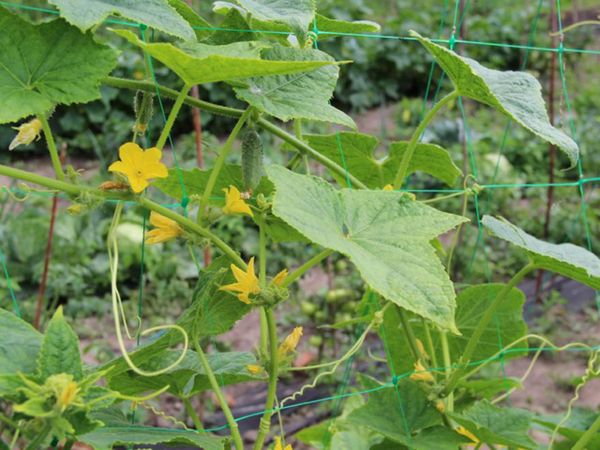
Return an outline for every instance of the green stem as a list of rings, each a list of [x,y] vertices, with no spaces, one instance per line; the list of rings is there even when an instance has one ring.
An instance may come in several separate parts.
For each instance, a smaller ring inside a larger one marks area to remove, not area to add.
[[[502,289],[491,303],[478,323],[462,354],[460,361],[460,366],[453,374],[450,378],[445,389],[446,394],[452,391],[461,378],[465,371],[466,367],[464,367],[470,360],[487,326],[492,319],[497,309],[509,294],[527,274],[536,269],[536,265],[530,262],[517,273],[513,277]]]
[[[571,450],[584,450],[589,441],[600,431],[600,415],[599,415],[592,424],[577,441]]]
[[[400,189],[404,183],[404,181],[408,171],[409,165],[419,140],[421,136],[429,124],[442,107],[458,96],[458,91],[454,90],[437,102],[425,116],[413,134],[408,144],[395,177],[394,184],[394,189]]]
[[[170,132],[174,124],[178,114],[184,102],[191,87],[187,84],[185,84],[177,96],[174,104],[171,110],[157,142],[156,147],[161,150],[162,150],[168,138]]]
[[[430,354],[431,360],[433,367],[439,367],[438,365],[436,351],[434,346],[430,328],[428,322],[422,317],[422,325],[425,332],[425,337]]]
[[[205,210],[215,185],[216,181],[225,162],[232,148],[233,144],[239,133],[250,116],[253,112],[253,107],[248,107],[237,122],[220,152],[218,157],[215,161],[214,165],[211,171],[204,191],[200,201],[200,205],[198,215],[198,219],[200,219]]]
[[[9,177],[33,183],[66,193],[73,196],[77,196],[83,193],[87,193],[112,200],[131,200],[148,209],[154,211],[171,219],[178,223],[184,228],[210,240],[237,265],[242,269],[246,269],[246,264],[236,252],[231,247],[207,229],[171,210],[143,197],[133,197],[128,194],[113,193],[108,191],[104,191],[84,186],[76,185],[7,166],[0,165],[0,174]]]
[[[447,333],[444,331],[440,331],[440,338],[442,349],[445,373],[447,383],[451,375],[451,359],[448,342]],[[454,404],[454,397],[453,392],[450,392],[447,397],[446,407],[448,412],[452,412]]]
[[[29,443],[25,450],[39,450],[42,446],[43,443],[46,439],[51,430],[50,424],[45,424],[43,429],[37,433],[35,438]]]
[[[322,261],[326,258],[333,253],[333,250],[326,249],[321,252],[310,259],[287,276],[283,282],[281,287],[288,287],[292,283],[303,275],[307,271],[314,266]]]
[[[265,119],[260,119],[255,123],[265,130],[275,135],[297,149],[303,155],[307,155],[341,177],[346,177],[346,170],[342,167],[317,151],[304,142],[298,139]],[[107,77],[102,80],[103,84],[118,88],[154,92],[158,89],[161,95],[171,98],[177,98],[179,92],[153,83],[112,77]],[[185,104],[199,108],[207,112],[230,117],[239,118],[244,114],[244,111],[237,109],[223,106],[200,100],[188,95],[184,101]],[[355,188],[367,189],[366,185],[349,173],[348,176]]]
[[[462,231],[463,223],[460,223],[456,229],[453,241],[448,251],[447,256],[446,266],[448,275],[452,278],[452,265],[453,257],[454,253],[459,241],[461,232]],[[465,191],[462,206],[461,215],[466,217],[466,213],[468,205],[468,199],[469,197],[466,190]]]
[[[266,285],[266,235],[264,227],[264,223],[261,216],[259,223],[259,282],[263,289]],[[261,308],[260,313],[260,352],[261,356],[266,357],[268,349],[268,324],[266,312],[264,308]]]
[[[199,417],[194,408],[189,398],[187,397],[182,397],[181,399],[186,409],[186,411],[189,416],[192,420],[197,431],[204,431],[204,429]]]
[[[415,361],[421,360],[422,365],[424,362],[420,356],[420,354],[416,341],[416,337],[403,308],[398,307],[398,311],[400,319],[402,323],[403,329],[404,332],[409,345],[409,348],[412,354]]]
[[[265,438],[270,429],[270,424],[273,411],[273,406],[275,401],[278,375],[278,369],[279,361],[277,335],[277,329],[274,314],[272,309],[266,309],[267,322],[269,334],[270,360],[269,379],[267,397],[264,408],[264,414],[260,421],[259,432],[254,446],[254,450],[262,450]]]
[[[52,132],[46,117],[43,115],[39,115],[38,118],[41,122],[51,160],[57,179],[64,182],[65,177],[54,139]]]
[[[225,416],[230,429],[232,438],[235,445],[236,450],[243,450],[244,448],[243,443],[238,426],[229,407],[212,369],[199,341],[198,336],[195,336],[193,340],[196,352],[199,360],[209,380],[209,382],[218,400],[222,410]]]

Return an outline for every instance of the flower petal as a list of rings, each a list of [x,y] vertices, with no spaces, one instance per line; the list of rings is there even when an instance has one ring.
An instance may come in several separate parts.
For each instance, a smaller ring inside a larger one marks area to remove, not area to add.
[[[121,161],[130,166],[135,166],[139,160],[143,152],[142,148],[137,144],[133,142],[127,142],[119,147],[119,157]]]

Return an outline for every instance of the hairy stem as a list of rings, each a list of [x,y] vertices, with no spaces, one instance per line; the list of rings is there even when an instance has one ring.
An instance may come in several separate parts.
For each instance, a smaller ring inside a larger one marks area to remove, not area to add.
[[[158,149],[162,150],[167,140],[171,130],[174,124],[178,114],[185,100],[190,89],[190,85],[185,84],[179,93],[173,106],[170,112],[166,122],[162,130],[156,145]]]
[[[64,182],[65,176],[62,167],[60,159],[56,146],[52,132],[46,117],[43,115],[39,115],[38,118],[40,120],[46,141],[51,160],[57,179]]]
[[[261,217],[259,224],[259,281],[262,288],[266,287],[266,239],[263,221]],[[268,328],[267,317],[265,309],[261,307],[260,314],[260,354],[266,357],[268,349]]]
[[[415,361],[421,360],[419,351],[416,342],[416,338],[407,316],[403,308],[398,307],[398,312],[400,319],[402,323],[402,327],[409,345],[409,348],[411,352]]]
[[[309,260],[287,276],[283,282],[281,286],[283,287],[287,287],[299,278],[306,272],[311,268],[322,261],[326,258],[333,253],[333,250],[326,249],[316,255]]]
[[[408,171],[409,165],[419,140],[421,136],[429,124],[442,107],[458,96],[458,91],[455,90],[441,99],[440,99],[425,116],[413,134],[409,142],[398,169],[394,182],[394,189],[401,189]]]
[[[213,192],[214,186],[227,157],[232,149],[233,143],[246,122],[253,112],[253,110],[250,106],[242,115],[239,119],[222,148],[217,159],[216,159],[213,167],[210,173],[208,181],[200,201],[200,205],[198,213],[198,219],[200,220],[205,211],[205,209],[208,204],[209,199]]]
[[[192,420],[197,431],[204,431],[204,429],[200,419],[193,406],[189,398],[187,397],[182,397],[181,399],[185,407],[187,413]]]
[[[444,364],[446,381],[448,381],[451,375],[451,365],[452,363],[450,354],[448,340],[446,331],[440,331],[440,339],[442,347],[442,351]],[[454,396],[452,392],[450,392],[447,397],[446,407],[448,412],[452,412],[454,404]]]
[[[513,277],[502,289],[491,303],[478,323],[476,328],[468,342],[462,355],[460,361],[460,367],[453,374],[450,378],[445,389],[446,394],[450,393],[454,388],[465,372],[464,365],[468,363],[474,352],[485,329],[493,317],[496,311],[500,305],[509,294],[513,288],[517,286],[520,281],[529,273],[536,268],[535,264],[530,262],[518,272]]]
[[[200,344],[198,336],[195,336],[193,340],[196,353],[201,364],[209,380],[211,387],[217,398],[228,423],[236,450],[243,450],[243,441],[240,434],[237,423],[234,418],[230,408],[227,402],[206,356]]]
[[[265,439],[270,429],[270,423],[273,412],[273,406],[275,401],[278,375],[279,357],[278,353],[277,330],[274,313],[272,309],[266,309],[266,313],[269,336],[270,356],[269,381],[267,396],[264,408],[265,411],[260,421],[259,432],[254,446],[254,450],[262,450]]]

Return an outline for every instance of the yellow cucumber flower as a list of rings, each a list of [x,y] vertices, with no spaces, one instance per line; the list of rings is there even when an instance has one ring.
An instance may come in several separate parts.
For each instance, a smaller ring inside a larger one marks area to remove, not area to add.
[[[253,217],[253,213],[248,204],[244,200],[241,195],[240,191],[234,186],[230,184],[229,188],[222,189],[226,193],[225,204],[222,211],[226,214],[237,214],[235,213],[247,214]]]
[[[40,133],[42,128],[42,124],[39,119],[35,118],[28,122],[22,124],[18,127],[12,127],[19,132],[18,133],[11,142],[9,146],[9,150],[12,150],[20,145],[27,145],[40,138]]]
[[[246,369],[253,375],[259,375],[264,373],[264,369],[261,365],[255,364],[248,364],[247,366],[246,364]]]
[[[112,172],[116,172],[126,175],[132,190],[136,193],[142,192],[149,184],[149,180],[155,178],[166,178],[169,174],[166,166],[160,162],[162,155],[162,151],[155,147],[144,150],[134,142],[129,142],[119,147],[119,156],[120,160],[113,163],[109,166],[108,170]]]
[[[293,331],[286,337],[279,347],[278,351],[280,357],[283,357],[295,350],[303,333],[303,327],[295,327]]]
[[[278,273],[272,280],[272,284],[279,287],[281,285],[288,275],[288,269],[284,269]]]
[[[182,234],[183,230],[177,222],[153,211],[150,215],[150,224],[155,227],[155,228],[147,232],[146,237],[146,243],[151,244],[155,244],[168,241],[172,239],[176,238]]]
[[[472,440],[473,444],[477,444],[480,442],[478,438],[463,426],[459,426],[454,430],[458,433]]]
[[[246,272],[233,264],[230,267],[233,274],[236,280],[236,283],[229,284],[221,287],[220,289],[225,291],[238,292],[237,296],[239,300],[247,304],[251,303],[249,296],[251,294],[257,295],[256,294],[260,293],[260,288],[259,281],[255,274],[254,265],[254,257],[252,257],[248,263],[248,266]]]
[[[57,399],[57,404],[61,410],[65,410],[68,406],[72,404],[76,398],[79,392],[79,388],[78,384],[74,381],[69,381],[65,386],[61,392]]]
[[[415,342],[416,346],[419,353],[421,357],[422,357],[426,360],[429,360],[430,358],[426,351],[424,346],[421,340],[417,338],[416,337]]]
[[[287,444],[284,448],[283,446],[280,437],[275,437],[275,444],[273,450],[293,450],[291,444]]]
[[[394,189],[392,184],[389,184],[385,185],[382,189],[385,191],[393,191]]]
[[[431,373],[427,371],[418,359],[414,365],[415,374],[414,372],[409,378],[416,381],[435,382],[434,378]]]

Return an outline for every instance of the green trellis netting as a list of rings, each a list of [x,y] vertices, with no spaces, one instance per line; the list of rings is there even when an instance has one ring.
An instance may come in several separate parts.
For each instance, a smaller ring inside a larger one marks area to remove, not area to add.
[[[553,0],[538,0],[533,20],[529,25],[528,41],[523,44],[513,44],[459,39],[461,26],[469,10],[470,1],[451,3],[445,0],[438,31],[440,37],[449,29],[449,36],[431,40],[439,44],[444,44],[453,50],[457,45],[501,47],[522,50],[521,70],[526,70],[530,52],[541,52],[556,53],[558,62],[558,71],[567,124],[572,137],[579,142],[578,134],[567,85],[564,56],[569,53],[594,56],[600,56],[600,50],[572,48],[564,44],[566,39],[562,32],[563,28],[560,0],[556,0],[554,7],[556,13],[559,36],[557,48],[535,46],[536,33],[541,14]],[[591,231],[587,216],[586,196],[600,180],[600,176],[585,175],[584,168],[585,148],[577,164],[578,181],[568,182],[523,184],[519,183],[505,184],[497,183],[498,165],[488,183],[481,182],[468,121],[462,99],[458,98],[458,105],[464,130],[470,175],[483,189],[473,193],[475,216],[473,220],[477,225],[477,234],[466,276],[468,281],[477,252],[485,252],[484,233],[481,219],[489,210],[493,203],[494,192],[498,190],[515,189],[542,189],[551,187],[563,189],[576,189],[580,204],[579,221],[589,250],[593,251]],[[279,411],[327,402],[331,402],[333,414],[339,412],[342,399],[396,386],[399,380],[410,376],[415,372],[396,373],[392,364],[389,368],[389,382],[374,389],[362,390],[351,390],[352,368],[357,352],[349,352],[334,369],[343,366],[343,378],[335,395],[304,402],[282,402],[274,411]],[[541,346],[524,348],[514,347],[506,348],[499,338],[497,354],[490,359],[470,362],[468,366],[475,366],[492,361],[499,361],[501,368],[500,380],[505,379],[504,362],[506,354],[530,352],[537,356],[542,352],[553,352],[562,350],[592,352],[600,350],[600,346],[591,347],[577,346],[554,347],[546,341]],[[396,40],[402,45],[409,45],[417,38],[382,34],[327,32],[319,30],[319,23],[315,19],[311,35],[315,48],[319,45],[319,36],[330,34],[340,38],[351,37],[365,39]],[[437,98],[443,82],[443,77],[438,81],[436,90],[432,92],[436,63],[432,62],[429,72],[421,115],[425,113],[428,102]],[[19,303],[9,273],[4,253],[0,247],[0,261],[15,314],[20,316]],[[180,203],[164,205],[169,208],[181,208],[187,214],[188,196],[176,153],[173,152],[175,166],[178,172],[182,196]],[[129,27],[138,31],[142,41],[152,40],[145,25],[128,21],[108,19],[105,23]],[[155,75],[152,57],[145,54],[154,81],[161,114],[165,123],[168,119]],[[58,14],[54,10],[0,1],[0,6],[9,8],[35,11],[50,14]],[[138,316],[142,316],[142,308],[144,267],[143,260],[145,244],[142,238],[141,253],[142,257],[138,303]],[[410,192],[421,193],[463,194],[466,189],[405,189]],[[498,162],[505,149],[512,125],[510,119],[506,124],[498,146]],[[399,410],[402,417],[410,406],[403,401],[400,392],[396,389]],[[237,32],[248,32],[243,30],[206,27],[192,27],[199,30]],[[264,411],[257,411],[234,419],[238,422],[263,415]],[[344,151],[341,139],[337,139],[342,166],[346,169]],[[357,326],[354,332],[355,339],[359,341],[365,332],[365,327]],[[381,308],[373,294],[369,307],[377,310]],[[384,347],[387,353],[388,344],[385,337],[385,326],[381,330]],[[211,432],[227,429],[228,424],[204,431]],[[444,372],[447,367],[435,367],[428,370]],[[288,34],[288,32],[265,31],[255,30],[265,33]],[[53,193],[31,192],[37,195],[53,196]],[[18,193],[23,191],[4,187],[2,189]],[[484,271],[490,282],[491,276],[487,266]],[[347,186],[352,189],[350,177],[346,176]],[[143,224],[145,231],[147,219],[145,214]],[[172,138],[168,135],[169,143],[174,147]],[[197,433],[192,430],[183,430],[190,433]]]

